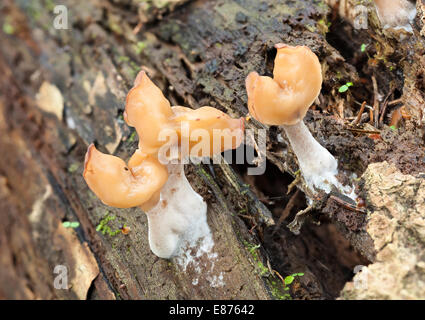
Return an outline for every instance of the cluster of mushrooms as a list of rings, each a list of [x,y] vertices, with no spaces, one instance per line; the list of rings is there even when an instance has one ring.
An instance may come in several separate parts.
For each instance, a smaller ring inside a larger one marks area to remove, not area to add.
[[[193,235],[200,231],[194,228],[195,222],[206,221],[207,206],[202,197],[194,191],[186,178],[183,167],[184,159],[191,156],[210,157],[231,148],[237,148],[242,142],[244,131],[244,119],[232,119],[226,114],[212,107],[203,107],[195,110],[179,106],[172,107],[161,91],[149,78],[142,70],[136,78],[133,87],[127,94],[124,118],[128,125],[134,127],[139,137],[138,149],[134,153],[127,164],[120,158],[99,152],[92,143],[87,150],[85,161],[84,178],[91,190],[107,205],[120,208],[140,207],[148,216],[149,241],[152,252],[162,258],[169,258],[178,253],[179,249],[186,242],[194,242]],[[200,128],[208,138],[198,142],[190,139]],[[221,144],[221,139],[213,139],[218,133],[231,138],[231,145]],[[200,233],[197,238],[205,234]]]
[[[244,136],[244,118],[234,119],[228,115],[212,107],[202,107],[196,110],[179,106],[172,107],[159,88],[142,71],[138,75],[127,97],[124,117],[127,124],[135,128],[139,137],[138,148],[127,163],[117,157],[105,154],[97,150],[93,144],[89,146],[86,156],[83,176],[91,190],[107,205],[120,208],[139,207],[147,214],[149,231],[149,242],[152,252],[162,258],[170,258],[177,255],[184,243],[195,241],[203,236],[196,226],[199,220],[206,225],[207,206],[202,197],[194,191],[184,175],[183,160],[189,157],[211,157],[226,150],[237,148],[242,143]],[[304,116],[320,93],[322,82],[321,65],[316,55],[307,47],[278,44],[274,69],[273,78],[260,76],[255,72],[250,73],[246,80],[249,113],[258,121],[268,125],[282,125],[299,162],[301,172],[308,186],[313,190],[317,188],[329,193],[333,186],[340,187],[337,177],[337,160],[315,140],[303,121]],[[191,134],[200,129],[207,135],[194,135],[199,138],[193,141]],[[232,143],[225,145],[221,144],[223,138],[230,137]],[[163,132],[172,132],[168,139],[164,139]],[[170,152],[166,154],[162,151],[167,144]]]

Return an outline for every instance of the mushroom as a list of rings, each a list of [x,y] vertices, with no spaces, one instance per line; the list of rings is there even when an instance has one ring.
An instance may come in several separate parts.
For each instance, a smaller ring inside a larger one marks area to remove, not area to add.
[[[178,134],[169,141],[169,145],[175,144],[183,139],[189,141],[189,150],[183,150],[182,158],[188,155],[204,157],[222,152],[227,149],[234,149],[239,146],[243,138],[244,123],[243,118],[233,119],[223,112],[213,107],[205,106],[195,110],[190,108],[179,106],[172,107],[161,91],[149,78],[143,70],[137,76],[133,87],[127,95],[124,119],[129,126],[135,127],[139,137],[139,147],[144,153],[155,154],[165,144],[165,140],[160,139],[161,134],[174,133]],[[182,123],[186,124],[186,133],[182,125]],[[204,139],[195,139],[198,138],[205,137]]]
[[[168,177],[168,173],[166,167],[158,161],[155,157],[144,155],[138,150],[132,157],[127,166],[123,160],[115,156],[105,154],[97,150],[93,143],[88,148],[85,158],[83,177],[90,188],[101,200],[105,204],[119,208],[128,208],[148,204],[144,209],[149,209],[149,203],[155,203],[159,195],[159,191],[164,185]]]
[[[408,0],[374,0],[375,6],[377,10],[378,17],[383,28],[386,29],[391,28],[395,30],[399,30],[401,29],[410,33],[414,32],[411,25],[417,13],[415,3]]]
[[[172,107],[173,115],[171,119],[175,125],[174,129],[178,136],[179,141],[184,140],[189,141],[188,150],[181,156],[189,155],[192,157],[211,157],[226,150],[235,149],[241,144],[244,136],[244,118],[234,119],[225,113],[215,108],[207,106],[202,107],[195,110],[190,108],[176,106]],[[186,124],[186,131],[182,125],[182,124]]]
[[[107,205],[123,208],[139,206],[147,215],[148,221],[150,248],[154,254],[162,258],[169,258],[180,255],[185,248],[197,246],[199,240],[211,236],[207,221],[207,206],[202,196],[195,192],[185,176],[183,163],[176,164],[164,161],[175,160],[172,156],[163,158],[159,157],[162,148],[166,145],[166,141],[160,138],[163,131],[174,132],[173,138],[168,141],[172,147],[177,147],[180,152],[176,157],[181,160],[192,154],[198,157],[196,144],[200,144],[204,156],[212,156],[220,152],[238,147],[242,141],[244,124],[242,119],[232,119],[226,114],[212,107],[204,107],[194,110],[183,107],[172,107],[161,91],[147,76],[144,72],[140,72],[136,78],[134,85],[127,96],[125,112],[125,120],[130,126],[134,126],[139,136],[139,146],[126,165],[124,161],[115,156],[103,154],[90,144],[86,155],[85,168],[83,176],[91,190]],[[232,143],[222,146],[214,141],[215,134],[225,138],[232,137]],[[191,139],[199,129],[207,135],[202,135],[195,145]],[[185,143],[189,146],[185,153],[181,146]],[[183,122],[188,131],[182,130]]]
[[[155,154],[164,142],[158,140],[159,133],[166,128],[169,122],[168,120],[173,114],[170,103],[164,96],[162,92],[149,78],[144,71],[138,73],[134,82],[134,86],[129,92],[126,98],[126,104],[124,114],[124,119],[129,126],[135,127],[139,137],[139,148],[145,153],[151,153]]]
[[[307,46],[298,46],[294,47],[283,44],[276,44],[277,53],[273,73],[273,79],[266,76],[260,76],[255,72],[251,72],[246,79],[246,86],[248,97],[248,108],[251,115],[258,121],[268,125],[281,125],[285,131],[291,146],[298,159],[301,172],[308,187],[313,191],[315,187],[329,193],[334,185],[344,189],[336,179],[338,162],[330,152],[316,141],[304,123],[303,120],[309,108],[318,96],[320,92],[322,83],[322,75],[321,66],[318,58]]]

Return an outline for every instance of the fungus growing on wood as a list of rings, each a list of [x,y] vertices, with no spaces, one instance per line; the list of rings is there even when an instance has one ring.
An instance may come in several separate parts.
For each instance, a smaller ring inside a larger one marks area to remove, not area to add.
[[[166,182],[168,177],[167,169],[155,157],[142,155],[136,152],[130,160],[127,166],[123,160],[115,156],[105,154],[97,150],[92,143],[88,148],[85,158],[84,172],[83,176],[90,189],[107,205],[120,208],[128,208],[142,205],[150,202],[157,197],[156,195]]]
[[[190,108],[176,106],[172,107],[173,113],[171,119],[174,124],[174,129],[178,135],[179,141],[184,140],[189,142],[188,149],[188,155],[195,157],[210,157],[229,149],[236,149],[242,142],[244,135],[244,118],[234,119],[225,113],[215,108],[206,106],[195,110]],[[187,123],[186,130],[180,124]]]
[[[268,125],[281,125],[284,129],[293,150],[297,157],[302,174],[309,188],[314,191],[315,187],[329,193],[333,185],[342,188],[336,177],[338,163],[329,151],[316,141],[304,123],[303,120],[309,108],[318,96],[320,92],[322,83],[322,75],[321,66],[317,56],[307,46],[298,46],[294,47],[283,44],[276,44],[277,52],[273,74],[274,78],[259,75],[255,72],[251,72],[246,79],[246,86],[248,97],[248,106],[250,114],[259,121]]]
[[[149,78],[143,70],[137,76],[134,82],[134,86],[129,92],[126,99],[126,104],[124,114],[124,118],[128,126],[135,127],[139,137],[139,148],[145,153],[157,153],[158,149],[162,146],[164,142],[158,140],[159,133],[168,125],[168,120],[173,114],[170,103],[164,96],[162,92]]]
[[[205,156],[209,157],[226,150],[236,148],[242,143],[244,123],[242,119],[232,119],[226,114],[212,107],[204,107],[194,110],[183,107],[172,107],[161,91],[147,76],[144,72],[140,72],[136,78],[135,82],[126,99],[125,120],[129,126],[134,126],[139,136],[139,146],[126,165],[124,161],[114,156],[101,153],[93,145],[89,146],[86,156],[85,170],[83,175],[90,188],[105,204],[121,208],[139,207],[147,214],[149,231],[149,242],[152,252],[162,258],[170,258],[180,254],[185,247],[194,247],[201,238],[211,238],[206,216],[207,206],[202,197],[193,190],[185,175],[183,164],[164,163],[163,160],[180,160],[189,156]],[[179,154],[174,158],[164,158],[159,156],[162,148],[168,143],[179,150]],[[161,138],[164,131],[169,135],[170,131],[175,133],[168,142]],[[230,138],[230,143],[220,145],[221,140]],[[182,144],[187,144],[189,150],[183,151]],[[220,142],[216,142],[215,137],[219,137]],[[202,150],[200,155],[194,150]],[[191,140],[194,134],[195,142]]]

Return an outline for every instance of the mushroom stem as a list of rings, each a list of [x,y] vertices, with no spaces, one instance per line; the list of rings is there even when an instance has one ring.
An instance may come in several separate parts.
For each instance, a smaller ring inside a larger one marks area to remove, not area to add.
[[[328,193],[332,190],[332,185],[339,186],[340,184],[336,178],[338,172],[337,168],[338,164],[336,160],[329,151],[318,143],[302,120],[294,125],[283,125],[283,127],[289,140],[293,150],[298,158],[300,169],[307,184],[310,189],[314,190],[315,187]]]
[[[159,257],[168,259],[174,256],[178,256],[181,250],[189,247],[194,248],[200,239],[207,238],[210,234],[210,230],[207,223],[207,205],[201,196],[193,190],[184,173],[184,169],[183,164],[167,164],[169,177],[160,193],[160,201],[152,208],[146,212],[148,218],[149,234],[149,241],[152,252]]]

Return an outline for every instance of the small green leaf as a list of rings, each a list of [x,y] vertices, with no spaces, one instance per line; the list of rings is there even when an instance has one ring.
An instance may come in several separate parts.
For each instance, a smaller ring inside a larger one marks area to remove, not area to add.
[[[78,222],[71,222],[70,225],[71,228],[78,228],[80,225],[80,223]]]
[[[249,248],[249,250],[251,253],[255,251],[256,249],[260,248],[260,245],[254,245],[256,246],[251,246],[253,247]]]
[[[289,276],[288,276],[284,279],[285,285],[289,285],[293,282],[295,278],[291,275]]]
[[[297,273],[294,275],[299,276],[304,276],[304,273]]]
[[[134,130],[128,139],[128,142],[133,142],[135,138],[136,134],[136,130],[135,132]]]
[[[6,21],[3,25],[3,32],[9,35],[12,35],[15,31],[14,27],[9,23],[7,22]]]
[[[63,224],[63,227],[68,228],[71,226],[71,222],[67,221],[63,222],[62,226]]]
[[[145,42],[141,41],[139,42],[137,42],[136,47],[136,53],[139,54],[143,51],[146,47],[147,46]]]
[[[396,129],[398,128],[394,125],[390,126],[390,128],[394,131],[398,130]]]
[[[341,93],[343,93],[347,91],[348,91],[349,87],[346,85],[344,85],[340,87],[338,91]]]
[[[66,228],[78,228],[80,224],[78,223],[80,222],[74,222],[66,221],[61,224]]]
[[[361,46],[361,52],[365,52],[367,45],[363,43]]]
[[[353,83],[351,82],[347,82],[346,84],[341,86],[338,91],[341,93],[343,93],[347,91],[348,91],[349,87],[353,86]]]
[[[102,224],[99,224],[98,226],[97,224],[96,231],[100,231],[102,227]]]

